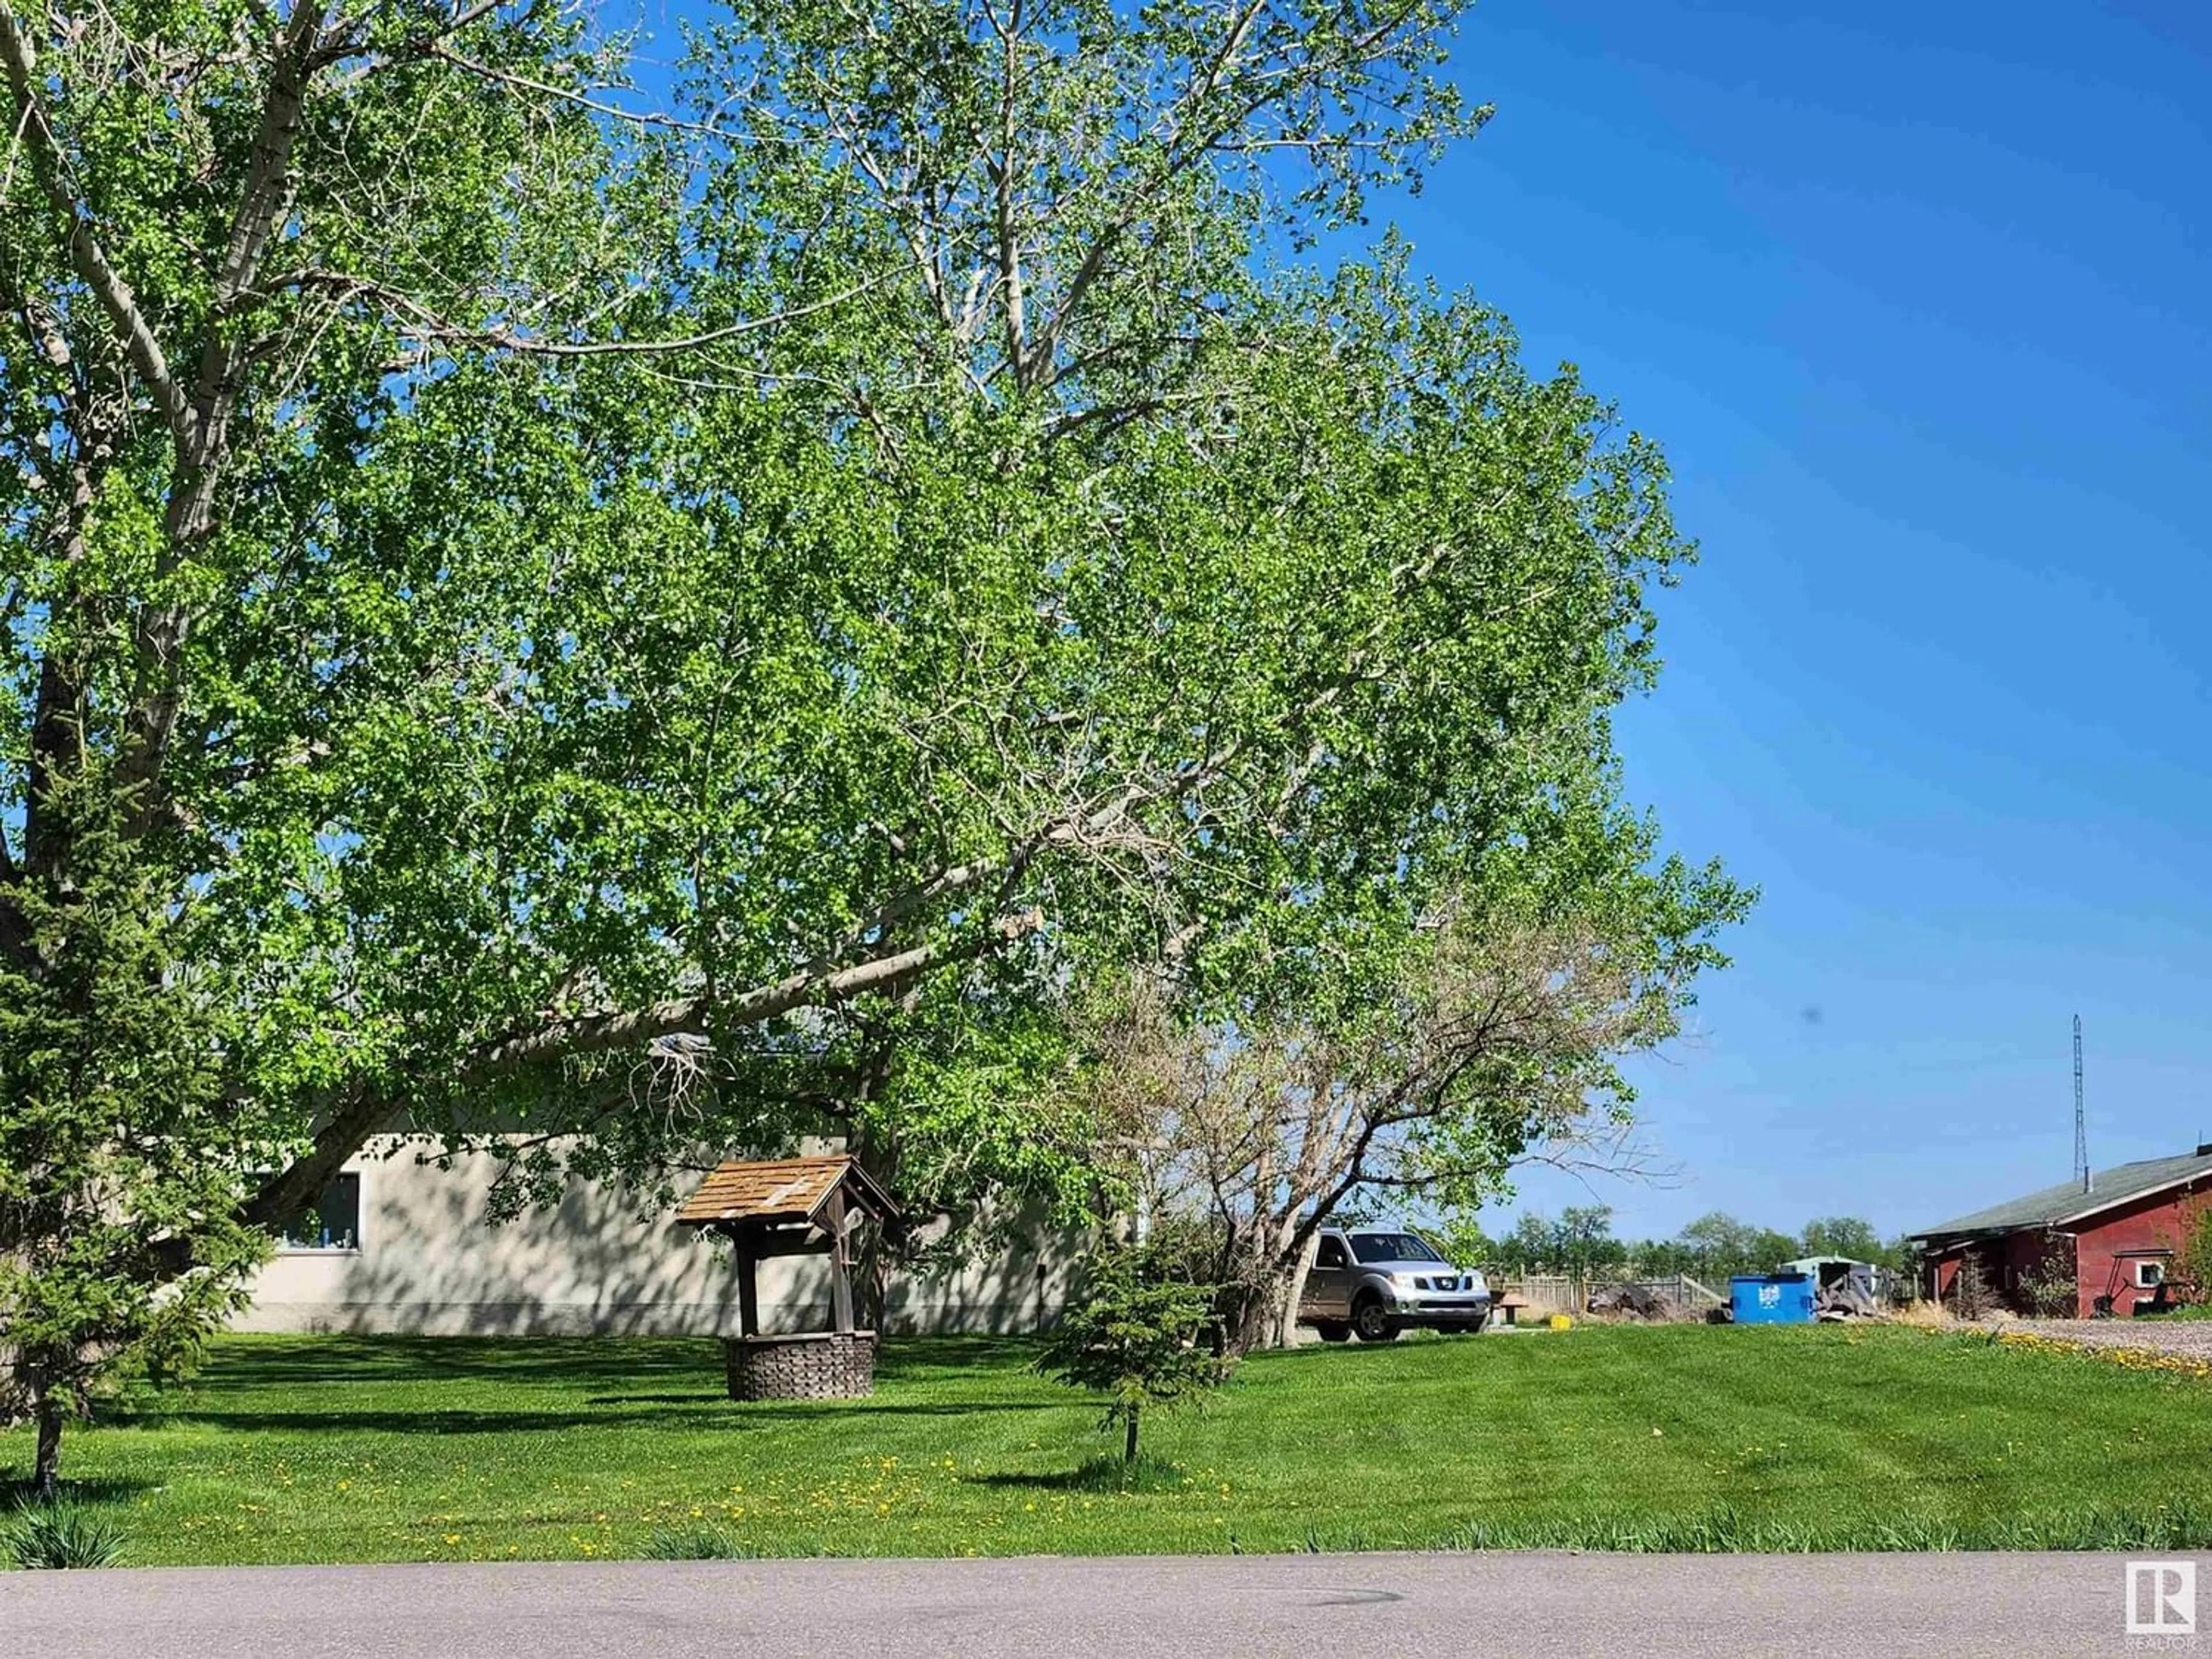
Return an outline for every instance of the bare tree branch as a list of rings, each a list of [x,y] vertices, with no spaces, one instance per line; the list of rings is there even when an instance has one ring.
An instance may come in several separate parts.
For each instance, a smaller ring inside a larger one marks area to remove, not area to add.
[[[678,354],[769,329],[838,307],[881,283],[882,276],[872,276],[805,303],[704,331],[666,339],[551,340],[507,326],[458,324],[398,289],[358,274],[311,268],[287,274],[282,286],[301,290],[318,290],[335,295],[340,302],[357,298],[371,298],[396,314],[402,330],[423,341],[504,350],[536,357],[572,359],[632,355]]]
[[[633,1046],[678,1033],[762,1024],[801,1007],[823,1006],[869,993],[893,989],[917,975],[948,963],[981,957],[1042,927],[1042,916],[1031,912],[1001,919],[987,930],[952,943],[922,945],[837,969],[807,969],[716,1001],[703,997],[678,998],[642,1009],[611,1011],[551,1019],[534,1030],[485,1045],[463,1060],[463,1076],[482,1078],[536,1062]]]
[[[580,92],[478,62],[440,42],[426,46],[425,54],[487,82],[562,101],[598,115],[643,128],[690,133],[727,141],[732,135],[711,123],[690,120],[660,112],[630,110]]]

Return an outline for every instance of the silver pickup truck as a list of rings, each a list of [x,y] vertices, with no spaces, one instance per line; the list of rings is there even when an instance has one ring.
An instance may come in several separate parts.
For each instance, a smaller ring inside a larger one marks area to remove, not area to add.
[[[1489,1320],[1492,1297],[1484,1275],[1454,1265],[1418,1234],[1399,1227],[1322,1228],[1298,1309],[1298,1323],[1314,1326],[1325,1341],[1342,1342],[1356,1334],[1363,1341],[1389,1341],[1407,1328],[1479,1333]]]

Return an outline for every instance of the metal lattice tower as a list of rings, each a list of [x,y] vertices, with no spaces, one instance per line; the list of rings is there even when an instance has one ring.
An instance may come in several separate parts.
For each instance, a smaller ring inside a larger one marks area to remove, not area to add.
[[[2073,1169],[2073,1180],[2085,1191],[2088,1190],[2090,1179],[2087,1150],[2084,1103],[2081,1023],[2077,1012],[2073,1020],[2073,1073],[2075,1112]]]

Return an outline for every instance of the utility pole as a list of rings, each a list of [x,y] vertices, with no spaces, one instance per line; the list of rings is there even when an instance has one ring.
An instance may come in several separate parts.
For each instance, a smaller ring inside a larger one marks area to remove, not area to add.
[[[2073,1169],[2073,1180],[2085,1194],[2091,1189],[2091,1179],[2087,1153],[2084,1105],[2081,1021],[2077,1012],[2073,1020],[2073,1073],[2075,1112]]]

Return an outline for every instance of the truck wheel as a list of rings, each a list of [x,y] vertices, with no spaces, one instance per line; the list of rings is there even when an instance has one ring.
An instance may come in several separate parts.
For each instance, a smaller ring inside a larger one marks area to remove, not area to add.
[[[1352,1332],[1349,1325],[1340,1322],[1317,1322],[1316,1328],[1322,1342],[1343,1344],[1350,1340]]]
[[[1364,1342],[1384,1342],[1395,1340],[1399,1333],[1390,1320],[1388,1310],[1379,1297],[1370,1295],[1358,1301],[1353,1310],[1352,1331]]]

